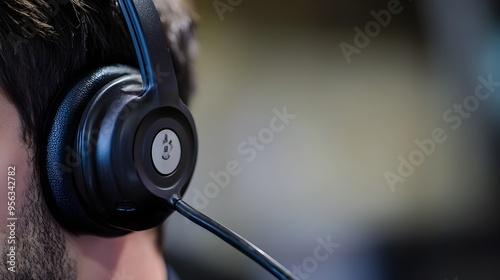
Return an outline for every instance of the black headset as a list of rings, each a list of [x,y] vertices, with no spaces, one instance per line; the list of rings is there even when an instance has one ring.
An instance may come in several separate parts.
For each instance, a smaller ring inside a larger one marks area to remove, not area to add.
[[[172,58],[161,22],[152,0],[118,0],[129,30],[136,52],[140,70],[121,65],[108,66],[98,69],[79,80],[69,91],[62,94],[62,100],[54,106],[46,126],[45,149],[41,149],[42,163],[41,174],[44,198],[53,216],[65,229],[76,234],[88,234],[106,237],[117,237],[128,233],[157,227],[175,210],[218,236],[263,266],[280,279],[298,279],[285,268],[255,246],[233,232],[200,213],[181,200],[193,174],[197,155],[197,136],[194,122],[190,112],[180,98]]]
[[[194,170],[197,153],[197,137],[193,119],[189,111],[180,98],[172,59],[158,14],[151,0],[139,0],[130,5],[120,2],[136,51],[141,71],[125,66],[109,66],[98,69],[77,82],[68,92],[63,94],[64,98],[51,115],[47,136],[44,192],[49,209],[61,225],[71,232],[111,237],[155,227],[162,223],[174,210],[164,198],[180,198],[187,187]],[[155,70],[162,72],[162,77],[156,75]]]

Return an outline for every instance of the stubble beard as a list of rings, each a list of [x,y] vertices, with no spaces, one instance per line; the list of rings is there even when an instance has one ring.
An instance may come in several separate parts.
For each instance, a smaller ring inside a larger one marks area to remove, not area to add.
[[[50,213],[44,201],[40,186],[38,184],[38,176],[32,175],[31,183],[27,186],[25,195],[19,198],[23,203],[17,214],[15,244],[8,244],[8,238],[4,239],[4,248],[1,253],[0,259],[2,264],[0,271],[0,279],[5,280],[27,280],[31,279],[42,280],[77,280],[77,268],[76,261],[69,256],[66,245],[66,240],[65,235],[61,227],[54,219]],[[15,273],[7,270],[8,266],[7,261],[7,255],[9,248],[14,245],[16,250]]]

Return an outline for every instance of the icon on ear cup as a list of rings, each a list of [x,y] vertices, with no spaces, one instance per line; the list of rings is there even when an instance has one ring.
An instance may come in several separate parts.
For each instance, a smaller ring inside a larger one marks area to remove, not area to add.
[[[164,129],[158,133],[153,141],[151,151],[151,155],[154,166],[157,171],[162,175],[167,176],[173,173],[177,168],[181,160],[182,152],[181,146],[179,138],[175,132],[169,129]]]
[[[165,134],[165,138],[163,141],[164,149],[162,159],[166,160],[170,159],[171,155],[171,153],[174,147],[171,140],[168,139],[168,134]]]

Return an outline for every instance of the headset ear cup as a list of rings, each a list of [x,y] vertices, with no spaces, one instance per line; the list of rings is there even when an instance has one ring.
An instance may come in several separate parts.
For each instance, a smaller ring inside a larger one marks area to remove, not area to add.
[[[117,229],[95,219],[92,216],[82,201],[76,189],[75,170],[81,162],[81,155],[76,154],[74,147],[76,133],[84,111],[97,93],[107,84],[116,79],[125,75],[138,74],[137,70],[124,66],[118,65],[101,68],[91,73],[74,85],[71,89],[56,106],[52,108],[51,116],[46,125],[46,143],[40,148],[42,165],[41,169],[42,187],[45,200],[53,216],[64,228],[72,232],[110,237],[124,235],[130,231]],[[81,185],[85,182],[77,182]]]

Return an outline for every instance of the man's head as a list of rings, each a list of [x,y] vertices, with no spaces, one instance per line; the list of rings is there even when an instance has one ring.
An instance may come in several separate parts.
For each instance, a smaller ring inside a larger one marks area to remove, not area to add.
[[[77,265],[68,248],[68,235],[53,219],[44,203],[40,188],[40,162],[38,150],[44,135],[43,129],[49,109],[56,96],[85,73],[101,66],[119,63],[135,66],[136,62],[132,43],[116,0],[2,0],[0,4],[0,188],[0,221],[5,224],[9,215],[7,205],[13,206],[16,226],[14,231],[3,225],[0,229],[0,243],[2,247],[0,279],[74,279],[77,274]],[[172,48],[181,97],[186,103],[192,90],[192,75],[191,62],[194,49],[192,29],[195,15],[188,0],[159,0],[155,2]],[[7,272],[10,248],[14,245],[16,254],[16,274]],[[8,169],[11,165],[16,167],[15,176],[9,176]],[[8,190],[8,180],[15,180],[15,189]],[[14,232],[16,238],[8,238]]]

